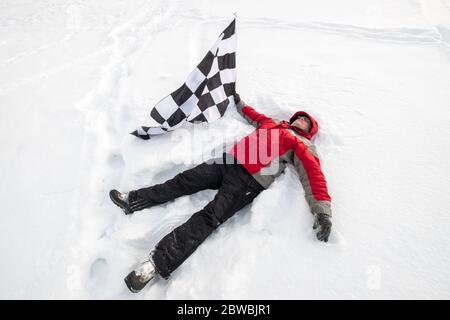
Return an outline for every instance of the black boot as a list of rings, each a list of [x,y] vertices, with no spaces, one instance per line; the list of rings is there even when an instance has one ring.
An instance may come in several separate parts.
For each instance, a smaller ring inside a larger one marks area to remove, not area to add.
[[[131,214],[134,212],[130,209],[130,206],[128,200],[128,194],[124,193],[122,193],[114,189],[109,192],[109,194],[111,199],[113,203],[120,207],[125,213],[126,215]]]
[[[149,260],[140,265],[138,268],[132,271],[126,276],[124,280],[129,290],[134,293],[137,293],[143,289],[150,281],[154,280],[157,274],[152,262]]]

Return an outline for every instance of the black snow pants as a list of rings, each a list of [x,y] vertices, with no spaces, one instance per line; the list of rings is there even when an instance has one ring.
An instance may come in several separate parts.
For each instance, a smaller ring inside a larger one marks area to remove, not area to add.
[[[239,164],[232,158],[235,163],[230,163],[230,155],[225,153],[221,158],[210,160],[195,167],[178,174],[173,178],[164,183],[133,191],[137,197],[148,200],[149,206],[164,203],[179,197],[192,194],[205,189],[214,189],[218,190],[214,199],[201,210],[195,213],[184,223],[165,236],[155,247],[151,254],[152,259],[156,269],[161,276],[167,279],[173,271],[181,265],[214,230],[242,208],[253,201],[256,196],[264,189],[246,170],[243,166]]]

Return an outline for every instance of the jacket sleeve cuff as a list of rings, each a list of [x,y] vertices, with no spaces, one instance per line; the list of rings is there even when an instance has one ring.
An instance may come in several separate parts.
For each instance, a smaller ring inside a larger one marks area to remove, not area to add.
[[[331,219],[332,215],[331,204],[329,201],[318,201],[311,207],[311,211],[313,214],[314,215],[320,214],[324,214],[330,217]]]

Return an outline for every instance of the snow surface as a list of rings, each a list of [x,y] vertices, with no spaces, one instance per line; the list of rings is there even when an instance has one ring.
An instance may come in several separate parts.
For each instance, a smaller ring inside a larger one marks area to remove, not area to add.
[[[0,298],[179,299],[384,299],[450,298],[450,220],[449,216],[450,164],[450,0],[422,1],[353,0],[343,1],[180,1],[146,0],[49,1],[3,0],[0,5],[0,199],[2,210],[0,221]],[[246,102],[268,115],[285,119],[300,108],[317,116],[321,129],[315,139],[333,200],[333,231],[328,245],[316,240],[301,186],[291,167],[250,205],[223,225],[174,273],[170,281],[160,281],[136,296],[128,292],[122,278],[146,256],[159,239],[212,199],[215,192],[206,191],[125,217],[109,200],[108,191],[114,187],[124,191],[161,182],[207,158],[213,148],[236,139],[253,130],[233,109],[211,126],[189,126],[151,141],[141,141],[127,134],[138,126],[149,124],[148,108],[179,86],[234,15],[238,12],[238,91]],[[192,136],[203,142],[200,149],[192,144]]]

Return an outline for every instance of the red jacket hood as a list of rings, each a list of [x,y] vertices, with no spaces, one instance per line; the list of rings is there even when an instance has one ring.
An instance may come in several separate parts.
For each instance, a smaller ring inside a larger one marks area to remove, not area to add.
[[[289,122],[285,121],[282,121],[288,124],[290,128],[294,130],[301,135],[310,140],[318,131],[319,127],[317,122],[312,116],[307,113],[303,111],[298,111],[291,117]],[[297,117],[301,115],[304,115],[308,117],[311,121],[312,124],[310,132],[308,133],[303,132],[302,130],[296,127],[290,125],[290,123]]]

